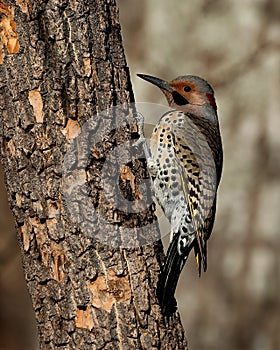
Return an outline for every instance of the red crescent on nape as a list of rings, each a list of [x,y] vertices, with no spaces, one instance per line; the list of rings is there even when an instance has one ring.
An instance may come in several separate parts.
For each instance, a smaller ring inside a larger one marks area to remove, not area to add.
[[[216,111],[217,111],[217,107],[215,99],[213,95],[214,94],[206,93],[206,97],[207,97],[211,105],[214,109]]]

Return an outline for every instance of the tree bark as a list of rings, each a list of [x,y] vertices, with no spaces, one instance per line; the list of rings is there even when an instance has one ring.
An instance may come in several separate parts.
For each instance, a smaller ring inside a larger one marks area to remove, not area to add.
[[[0,2],[0,72],[1,154],[5,173],[8,196],[15,220],[20,244],[25,275],[38,326],[40,349],[187,349],[187,344],[178,313],[168,319],[163,318],[154,293],[163,253],[152,205],[137,213],[127,213],[112,204],[108,194],[115,189],[109,184],[118,181],[120,190],[129,202],[141,198],[140,181],[146,176],[144,163],[133,156],[130,150],[120,146],[134,138],[136,129],[128,103],[133,102],[133,96],[121,38],[117,7],[114,0],[68,1],[18,1]],[[113,173],[108,175],[112,181],[104,184],[102,178],[108,162],[113,164]],[[121,159],[133,159],[123,165]],[[116,109],[108,109],[117,105],[123,106]]]

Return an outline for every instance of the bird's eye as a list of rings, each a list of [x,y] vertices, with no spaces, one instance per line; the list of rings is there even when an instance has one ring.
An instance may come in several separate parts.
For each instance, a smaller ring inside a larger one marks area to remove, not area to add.
[[[187,85],[184,87],[184,91],[186,92],[190,92],[191,91],[191,87]]]

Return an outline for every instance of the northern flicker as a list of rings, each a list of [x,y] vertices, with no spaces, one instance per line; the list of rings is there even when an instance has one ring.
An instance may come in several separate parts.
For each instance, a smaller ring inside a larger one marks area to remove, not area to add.
[[[164,265],[160,274],[157,289],[157,297],[162,308],[163,314],[172,314],[176,309],[177,304],[174,295],[179,276],[191,250],[193,249],[200,276],[201,265],[206,272],[207,266],[207,243],[213,228],[216,209],[216,196],[222,170],[223,154],[214,92],[210,85],[202,78],[190,75],[181,76],[169,82],[148,75],[138,74],[139,77],[159,87],[166,97],[171,110],[165,113],[160,119],[152,133],[147,164],[153,184],[155,197],[163,210],[171,225],[170,242]]]

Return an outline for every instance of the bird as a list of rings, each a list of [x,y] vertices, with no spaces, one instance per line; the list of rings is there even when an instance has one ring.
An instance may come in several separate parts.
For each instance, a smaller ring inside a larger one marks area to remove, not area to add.
[[[197,76],[191,75],[183,75],[169,81],[145,74],[136,74],[141,78],[159,88],[166,97],[169,107],[168,111],[161,116],[152,133],[150,140],[149,151],[146,155],[148,169],[152,181],[154,194],[165,215],[170,223],[170,241],[163,266],[160,273],[156,291],[157,297],[163,314],[169,316],[177,310],[177,303],[174,296],[179,277],[190,253],[193,249],[200,277],[202,267],[205,272],[207,268],[207,242],[212,232],[215,219],[217,192],[221,177],[223,160],[223,151],[215,98],[213,89],[207,81]]]

